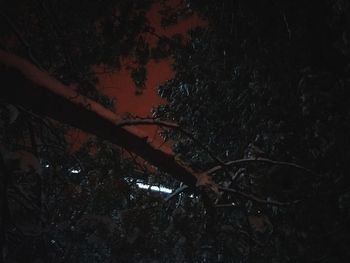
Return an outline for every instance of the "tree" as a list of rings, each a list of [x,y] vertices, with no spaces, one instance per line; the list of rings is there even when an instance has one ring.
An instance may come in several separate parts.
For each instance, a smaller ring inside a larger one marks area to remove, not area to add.
[[[129,189],[136,190],[135,184],[127,184],[127,173],[135,173],[135,167],[129,167],[124,155],[107,143],[96,142],[89,150],[80,152],[91,176],[84,180],[78,177],[69,192],[84,198],[84,193],[93,193],[93,197],[78,202],[71,213],[63,206],[59,210],[66,213],[62,221],[80,228],[70,232],[72,242],[58,246],[73,259],[89,260],[89,247],[79,246],[79,240],[88,237],[101,262],[111,257],[120,262],[197,262],[346,262],[348,255],[349,186],[347,161],[349,151],[347,96],[349,65],[347,15],[350,9],[343,1],[287,1],[275,3],[268,1],[209,1],[187,1],[184,9],[166,10],[164,23],[172,23],[187,10],[198,12],[209,20],[209,28],[191,30],[188,42],[176,42],[172,39],[164,39],[173,57],[176,76],[160,87],[159,94],[169,101],[154,111],[154,119],[118,120],[115,115],[94,102],[68,89],[27,62],[3,52],[0,59],[5,66],[0,78],[14,84],[12,92],[2,92],[8,100],[27,107],[38,113],[75,125],[136,153],[190,186],[181,185],[160,174],[154,181],[167,183],[177,189],[164,200],[158,195],[130,194]],[[147,139],[134,136],[129,125],[150,124],[165,127],[163,138],[174,141],[174,156],[158,151],[147,144]],[[36,101],[17,96],[19,90],[31,98],[50,98],[50,103],[37,105]],[[63,105],[76,114],[68,116],[54,108]],[[95,147],[103,150],[95,162],[91,152]],[[78,211],[82,216],[76,224],[69,217]],[[114,184],[120,189],[115,198],[109,186]],[[68,240],[63,230],[53,240]],[[108,203],[113,199],[120,206],[114,211]],[[88,206],[89,216],[84,216],[84,203]],[[32,72],[36,72],[41,78],[33,78]],[[55,188],[60,189],[65,184],[58,184]],[[78,194],[83,185],[85,190]],[[168,160],[163,164],[160,159]],[[66,167],[72,168],[71,162]]]
[[[192,133],[194,137],[209,148],[214,155],[224,162],[244,157],[249,158],[261,157],[295,162],[316,171],[320,176],[314,176],[284,167],[266,166],[251,162],[215,174],[215,181],[231,187],[282,201],[303,200],[297,205],[287,209],[262,207],[256,203],[252,205],[243,200],[239,201],[226,195],[219,201],[228,206],[232,201],[240,208],[247,211],[249,222],[257,227],[256,215],[267,225],[273,225],[273,231],[266,227],[261,238],[252,235],[249,243],[240,250],[225,247],[224,251],[236,257],[249,257],[252,262],[305,262],[316,260],[344,262],[347,246],[344,238],[349,229],[345,227],[348,216],[341,204],[349,184],[347,166],[349,144],[345,135],[349,128],[346,124],[349,116],[346,110],[349,67],[349,47],[344,38],[349,33],[348,4],[336,1],[310,1],[306,3],[299,1],[222,1],[218,3],[214,1],[187,1],[191,7],[209,19],[209,28],[192,30],[191,39],[184,48],[174,51],[176,76],[160,87],[159,94],[169,102],[159,107],[154,116],[163,120],[174,120]],[[175,141],[174,151],[192,166],[202,170],[213,165],[212,158],[192,141],[178,132],[165,132],[164,137]],[[232,218],[237,212],[226,211],[218,214],[224,218]],[[224,247],[232,235],[227,233],[220,248]],[[242,229],[238,220],[233,227],[236,231]],[[214,251],[221,250],[216,246]]]

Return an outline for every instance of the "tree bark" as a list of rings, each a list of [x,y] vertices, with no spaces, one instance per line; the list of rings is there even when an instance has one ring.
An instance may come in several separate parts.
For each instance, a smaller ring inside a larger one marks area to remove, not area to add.
[[[37,114],[47,116],[60,122],[65,123],[107,140],[121,147],[133,152],[151,164],[170,174],[176,179],[190,186],[194,186],[200,176],[190,168],[177,161],[173,155],[156,148],[149,143],[145,137],[135,134],[129,129],[117,126],[118,117],[114,113],[106,109],[99,104],[75,92],[70,88],[64,85],[45,72],[40,70],[34,65],[27,61],[4,51],[0,50],[0,84],[1,82],[0,94],[1,100],[30,109]]]

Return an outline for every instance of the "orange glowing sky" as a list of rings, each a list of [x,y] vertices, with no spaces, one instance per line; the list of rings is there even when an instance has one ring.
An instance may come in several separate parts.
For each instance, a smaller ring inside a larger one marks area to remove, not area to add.
[[[135,85],[130,76],[130,72],[125,65],[130,64],[131,60],[126,59],[122,61],[122,65],[121,70],[115,73],[99,75],[98,89],[103,93],[111,98],[115,98],[116,102],[116,113],[122,116],[127,113],[141,117],[150,117],[152,108],[162,103],[166,103],[157,95],[157,89],[159,85],[167,80],[171,79],[174,75],[172,68],[172,61],[169,57],[156,62],[152,60],[147,63],[147,81],[142,95],[135,95]],[[147,14],[150,26],[154,28],[156,33],[163,36],[170,37],[176,34],[182,34],[186,39],[186,34],[189,29],[199,26],[206,26],[207,22],[195,15],[179,20],[177,24],[164,28],[161,25],[161,16],[159,13],[161,6],[158,0],[155,2]],[[158,146],[162,145],[163,150],[169,151],[169,144],[163,144],[161,139],[157,134],[157,128],[149,126],[140,126],[133,128],[135,132],[141,133],[146,135],[150,138],[152,143]],[[157,38],[150,34],[146,34],[145,39],[151,47],[157,43]],[[177,6],[183,1],[179,0],[172,0],[167,2],[168,5]],[[76,137],[80,137],[78,134]]]
[[[165,81],[172,78],[174,75],[172,68],[172,63],[171,58],[160,60],[159,62],[151,61],[147,64],[147,78],[146,87],[142,95],[135,95],[135,86],[130,76],[130,72],[124,67],[118,72],[111,75],[103,75],[99,80],[99,89],[108,96],[116,99],[117,105],[116,109],[118,114],[130,113],[137,116],[144,117],[150,116],[152,108],[160,104],[165,102],[158,96],[157,91],[158,86]],[[151,27],[155,28],[157,34],[169,37],[179,33],[185,36],[189,29],[199,26],[205,26],[205,21],[201,20],[198,16],[194,15],[188,18],[180,20],[176,25],[164,28],[161,25],[161,17],[159,13],[160,7],[160,3],[155,3],[147,14]],[[140,127],[137,128],[145,131],[150,138],[154,136],[156,129],[155,127]],[[150,45],[154,45],[157,40],[155,36],[148,34],[145,38]],[[178,1],[172,1],[173,6],[174,5],[178,4]],[[128,63],[127,59],[124,63]]]

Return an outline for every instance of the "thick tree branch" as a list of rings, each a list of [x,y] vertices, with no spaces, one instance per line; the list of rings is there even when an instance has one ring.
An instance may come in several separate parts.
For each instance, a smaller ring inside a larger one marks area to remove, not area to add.
[[[202,144],[188,131],[179,126],[178,124],[170,122],[147,118],[137,118],[133,119],[130,119],[118,121],[115,125],[123,127],[125,126],[144,125],[155,125],[176,130],[183,134],[192,140],[199,148],[205,152],[215,161],[221,166],[225,166],[225,163],[222,161],[212,153],[210,149]]]
[[[117,145],[133,152],[147,161],[151,164],[170,174],[175,178],[190,186],[195,186],[197,182],[197,174],[190,168],[176,161],[174,155],[165,152],[151,145],[146,138],[136,134],[130,129],[119,127],[115,124],[119,119],[116,114],[108,110],[99,104],[81,95],[56,80],[27,61],[4,51],[0,50],[0,62],[3,66],[0,72],[0,79],[1,83],[9,83],[9,87],[5,86],[0,90],[1,98],[11,103],[20,105],[31,110],[40,115],[45,115],[62,122],[96,135]]]

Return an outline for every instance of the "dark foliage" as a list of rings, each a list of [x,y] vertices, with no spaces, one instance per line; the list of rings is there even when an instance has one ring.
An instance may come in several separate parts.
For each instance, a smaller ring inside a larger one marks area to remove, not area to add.
[[[350,143],[347,135],[349,131],[349,33],[349,5],[343,1],[188,1],[188,6],[199,12],[209,20],[209,28],[196,28],[190,32],[190,40],[185,47],[174,51],[176,77],[160,87],[159,94],[170,103],[157,108],[154,114],[157,118],[174,121],[191,131],[194,137],[208,148],[224,162],[235,159],[261,157],[294,162],[314,170],[320,176],[312,176],[289,168],[252,164],[215,174],[215,180],[221,184],[246,191],[275,200],[289,201],[302,200],[297,205],[281,208],[260,205],[223,195],[219,202],[238,204],[223,211],[217,211],[215,223],[209,228],[211,238],[215,240],[211,250],[216,256],[211,261],[231,262],[232,258],[241,258],[236,262],[345,262],[348,257],[349,211],[342,203],[349,190],[348,166]],[[184,160],[201,170],[215,165],[215,161],[193,141],[175,132],[165,132],[164,136],[175,141],[174,150]],[[246,231],[246,240],[228,231],[223,233],[219,230],[229,218],[231,231]],[[243,208],[246,214],[250,227],[235,219]],[[227,244],[234,237],[237,243]],[[239,247],[242,241],[245,249]]]
[[[250,161],[221,169],[213,174],[213,178],[225,191],[217,194],[203,187],[187,189],[167,201],[161,193],[141,190],[137,183],[166,186],[175,189],[181,186],[158,171],[154,171],[133,156],[101,140],[92,139],[73,155],[68,149],[64,139],[65,127],[4,103],[1,108],[1,142],[8,150],[2,150],[1,177],[1,209],[6,212],[1,223],[7,226],[2,232],[3,255],[10,262],[347,262],[349,257],[349,188],[350,116],[349,105],[350,5],[344,0],[275,1],[261,0],[191,0],[185,1],[173,10],[163,1],[163,26],[169,26],[196,12],[209,22],[207,28],[193,28],[188,34],[188,42],[178,36],[171,39],[160,36],[157,48],[150,48],[141,36],[145,32],[154,34],[145,18],[149,1],[89,1],[83,4],[76,1],[39,1],[18,5],[19,1],[4,5],[3,36],[13,36],[15,28],[19,28],[23,39],[10,45],[5,41],[3,45],[35,62],[66,83],[77,83],[81,92],[107,105],[109,101],[96,92],[91,66],[102,63],[113,69],[120,67],[120,58],[131,55],[135,60],[131,73],[136,85],[141,89],[148,75],[144,67],[148,60],[173,56],[176,76],[159,87],[159,94],[169,102],[154,109],[154,118],[175,122],[191,133],[192,139],[177,131],[163,130],[164,139],[173,141],[176,157],[198,171],[204,171],[223,162],[244,158]],[[299,164],[310,169],[311,173],[291,166],[256,162],[256,157]],[[274,201],[285,202],[277,206]]]

